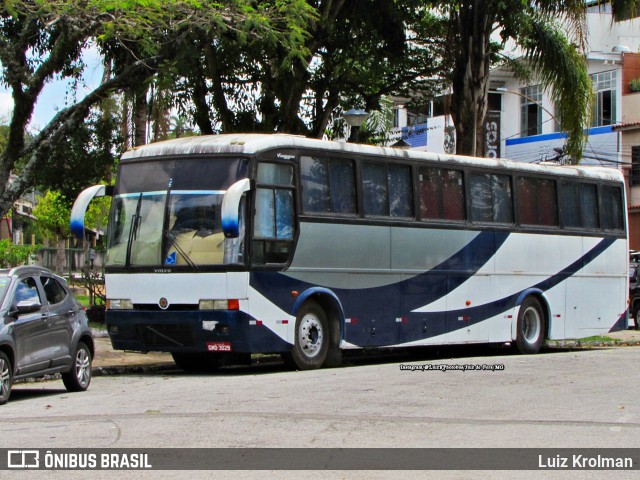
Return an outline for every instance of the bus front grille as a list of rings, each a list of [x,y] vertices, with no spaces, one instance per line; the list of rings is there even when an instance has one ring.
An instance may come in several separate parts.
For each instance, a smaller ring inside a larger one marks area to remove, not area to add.
[[[189,347],[194,346],[195,342],[192,330],[189,326],[183,325],[157,324],[145,324],[137,326],[137,332],[140,340],[146,347]]]

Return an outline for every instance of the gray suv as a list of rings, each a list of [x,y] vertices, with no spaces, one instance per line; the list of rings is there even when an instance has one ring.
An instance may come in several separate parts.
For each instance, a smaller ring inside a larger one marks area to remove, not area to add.
[[[10,269],[0,269],[0,405],[6,403],[9,399],[13,382],[18,379],[61,373],[64,384],[68,391],[74,392],[87,390],[91,379],[91,364],[94,353],[94,342],[85,312],[68,287],[64,279],[41,267],[23,266]]]

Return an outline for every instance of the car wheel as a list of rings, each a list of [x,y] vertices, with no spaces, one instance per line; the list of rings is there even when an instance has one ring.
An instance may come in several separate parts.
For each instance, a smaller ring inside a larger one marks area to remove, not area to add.
[[[6,404],[9,399],[11,393],[12,381],[12,367],[10,362],[7,356],[4,352],[0,352],[0,405]]]
[[[545,318],[543,310],[539,300],[534,297],[527,297],[521,305],[518,316],[517,322],[516,345],[519,352],[523,354],[534,354],[539,352],[544,342],[545,336]]]
[[[296,318],[295,333],[295,343],[291,351],[285,356],[287,365],[291,365],[300,370],[306,370],[317,369],[323,366],[327,356],[330,340],[330,336],[327,317],[325,311],[317,302],[310,300],[301,307]]]
[[[91,353],[87,345],[83,342],[79,342],[75,353],[72,367],[69,371],[62,374],[62,379],[65,386],[69,392],[74,392],[85,391],[89,386],[91,380],[92,368],[92,360]]]

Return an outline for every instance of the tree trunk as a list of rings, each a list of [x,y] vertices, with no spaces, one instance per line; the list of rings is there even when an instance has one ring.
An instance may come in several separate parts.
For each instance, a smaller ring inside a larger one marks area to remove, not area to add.
[[[486,11],[484,3],[478,0],[472,0],[466,4],[456,16],[452,18],[452,28],[458,31],[458,52],[454,67],[452,84],[453,96],[451,103],[451,113],[456,129],[456,153],[461,155],[484,156],[484,140],[483,121],[486,114],[489,82],[490,52],[490,37],[492,22],[491,15]]]
[[[138,146],[146,144],[147,136],[148,104],[147,96],[148,86],[144,84],[136,89],[134,96],[133,114],[134,130],[134,146]]]
[[[64,272],[66,252],[66,242],[64,238],[57,240],[56,252],[54,269],[57,274],[62,275]]]

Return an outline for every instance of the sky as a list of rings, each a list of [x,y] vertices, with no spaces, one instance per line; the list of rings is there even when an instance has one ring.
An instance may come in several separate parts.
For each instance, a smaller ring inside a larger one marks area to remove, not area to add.
[[[45,85],[37,101],[29,127],[30,131],[37,132],[47,125],[59,110],[65,108],[65,102],[73,100],[73,96],[67,93],[71,82],[62,80],[55,80]],[[103,72],[98,51],[94,46],[85,50],[83,56],[86,66],[82,81],[79,86],[76,96],[78,100],[82,98],[100,83]],[[13,100],[9,89],[4,85],[0,84],[0,124],[8,124],[13,106]]]

